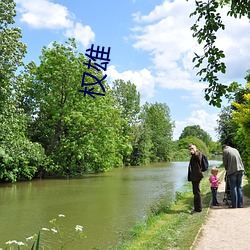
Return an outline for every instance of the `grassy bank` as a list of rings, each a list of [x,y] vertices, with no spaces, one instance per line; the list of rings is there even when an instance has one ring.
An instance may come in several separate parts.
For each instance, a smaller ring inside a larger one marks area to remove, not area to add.
[[[146,250],[157,249],[161,250],[166,249],[190,249],[200,228],[204,222],[208,213],[211,197],[210,184],[206,176],[201,182],[201,187],[203,206],[203,211],[200,213],[192,215],[189,213],[193,208],[193,195],[191,189],[191,183],[189,183],[184,187],[184,191],[176,194],[175,200],[168,206],[164,205],[164,203],[160,204],[152,208],[150,214],[145,222],[138,223],[130,232],[129,236],[126,236],[125,240],[115,247],[110,249],[124,250],[122,249],[131,250],[136,250],[141,249]],[[220,175],[223,179],[223,169]]]

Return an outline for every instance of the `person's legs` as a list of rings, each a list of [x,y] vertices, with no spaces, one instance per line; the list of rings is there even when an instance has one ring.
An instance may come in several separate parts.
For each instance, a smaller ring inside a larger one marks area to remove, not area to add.
[[[212,205],[214,206],[218,205],[217,196],[217,188],[211,187],[212,195]]]
[[[243,207],[243,202],[242,187],[242,181],[243,173],[245,172],[241,171],[239,171],[237,172],[236,181],[236,190],[238,199],[237,200],[237,206],[239,207]]]
[[[194,198],[194,210],[197,212],[201,212],[202,210],[201,197],[199,183],[200,185],[200,181],[192,181],[192,185]]]
[[[237,199],[238,201],[237,192],[236,180],[237,178],[237,173],[238,172],[234,173],[228,176],[229,183],[230,185],[230,189],[232,201],[232,207],[235,208],[237,207]]]

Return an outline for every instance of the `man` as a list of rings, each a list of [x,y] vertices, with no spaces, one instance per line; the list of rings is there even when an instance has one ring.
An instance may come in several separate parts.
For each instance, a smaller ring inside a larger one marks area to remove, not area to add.
[[[195,144],[189,144],[189,148],[191,155],[190,161],[188,169],[188,181],[190,181],[192,182],[192,186],[194,198],[194,208],[191,212],[191,214],[192,214],[203,211],[202,210],[202,206],[200,190],[200,182],[203,177],[202,171],[201,170],[201,166],[202,152],[198,151]]]
[[[234,148],[227,145],[223,145],[222,147],[223,153],[223,164],[227,173],[227,177],[229,182],[231,195],[232,199],[232,204],[228,207],[233,208],[242,208],[243,206],[242,184],[242,179],[244,172],[244,165],[243,165],[241,157],[237,149]]]

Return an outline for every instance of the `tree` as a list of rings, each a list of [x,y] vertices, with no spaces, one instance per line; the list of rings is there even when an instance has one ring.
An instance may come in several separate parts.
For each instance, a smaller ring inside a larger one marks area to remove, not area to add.
[[[238,148],[241,153],[244,151],[245,145],[245,141],[242,137],[244,136],[243,133],[241,124],[234,119],[233,118],[233,113],[238,109],[232,105],[223,108],[219,115],[218,126],[216,130],[220,137],[219,141],[223,144],[227,144],[232,146]],[[242,104],[247,104],[247,102],[244,97],[246,95],[250,93],[250,89],[247,87],[241,87],[241,85],[236,82],[233,83],[235,91],[229,96],[227,96],[227,98],[230,102]],[[250,79],[248,74],[245,78],[249,83]]]
[[[212,142],[212,138],[211,137],[207,132],[202,129],[201,129],[199,125],[194,125],[192,126],[188,126],[184,128],[179,138],[180,141],[182,139],[189,136],[196,137],[203,141],[207,146],[208,148],[211,142]]]
[[[241,103],[236,102],[236,101],[232,102],[232,106],[236,108],[236,110],[232,112],[232,116],[233,120],[237,122],[239,124],[239,128],[237,132],[239,131],[241,132],[240,141],[240,147],[239,151],[242,153],[244,162],[245,164],[246,173],[249,178],[250,174],[250,156],[249,158],[250,150],[249,142],[250,138],[250,87],[250,82],[248,82],[246,86],[246,91],[244,95],[243,93],[243,100],[245,100]],[[245,78],[249,81],[249,76]]]
[[[24,65],[22,59],[26,53],[26,45],[21,42],[20,40],[22,36],[19,28],[12,26],[14,23],[14,18],[16,15],[15,9],[16,5],[13,0],[4,0],[0,2],[0,63],[0,112],[6,108],[6,105],[12,104],[12,101],[15,101],[13,97],[11,98],[15,89],[17,95],[22,93],[22,87],[23,86],[19,87],[20,81],[19,83],[18,79],[15,74],[18,68]]]
[[[194,12],[189,15],[192,16],[198,16],[196,21],[191,28],[193,32],[193,37],[197,38],[198,43],[200,44],[204,43],[203,49],[204,53],[201,55],[195,54],[195,55],[192,61],[196,63],[194,67],[200,69],[197,75],[201,76],[200,81],[204,81],[209,83],[209,87],[205,89],[205,98],[210,104],[214,106],[221,107],[221,103],[222,101],[221,97],[228,92],[232,91],[230,87],[219,82],[218,73],[226,73],[226,66],[223,60],[225,57],[223,50],[219,49],[215,44],[217,38],[216,35],[219,30],[224,30],[225,26],[222,21],[221,15],[218,8],[226,5],[230,5],[230,10],[227,14],[236,18],[240,18],[247,15],[250,20],[250,9],[249,0],[220,0],[222,1],[214,0],[200,0],[196,2],[196,8]],[[205,64],[205,67],[201,68],[204,64]]]
[[[132,151],[130,155],[127,155],[127,151],[124,152],[123,161],[124,165],[138,165],[137,158],[138,152],[138,134],[140,130],[138,126],[138,115],[140,111],[140,95],[136,88],[136,85],[130,82],[131,81],[125,82],[120,79],[113,82],[113,89],[112,87],[114,98],[118,106],[121,110],[122,128],[121,134],[123,134],[123,138],[127,140],[131,144]]]
[[[218,126],[216,129],[217,132],[220,137],[219,141],[220,141],[222,145],[225,144],[235,147],[237,146],[235,142],[235,136],[239,128],[239,124],[235,121],[232,118],[232,108],[229,106],[223,108],[219,115]]]
[[[120,79],[118,79],[113,82],[113,88],[112,88],[114,95],[115,99],[120,106],[121,106],[122,110],[121,117],[127,120],[129,125],[134,124],[137,122],[139,111],[140,113],[140,93],[136,90],[136,85],[130,82],[131,81],[125,82]]]
[[[150,104],[146,102],[142,108],[141,119],[141,123],[147,132],[149,137],[152,144],[150,160],[152,162],[162,161],[166,161],[170,160],[171,156],[171,150],[173,130],[173,124],[171,120],[169,107],[164,103],[160,103]]]
[[[24,111],[20,106],[20,99],[23,97],[26,87],[23,80],[24,77],[22,73],[18,72],[24,64],[22,60],[26,52],[26,45],[21,42],[20,39],[22,37],[20,29],[14,26],[14,18],[16,14],[14,1],[10,0],[4,0],[0,2],[0,132],[0,149],[1,153],[0,166],[0,179],[2,180],[15,182],[20,179],[32,179],[40,165],[46,165],[46,158],[41,145],[29,141],[26,135],[27,123]]]
[[[209,151],[205,143],[200,139],[196,137],[192,136],[188,136],[184,138],[183,138],[178,141],[178,146],[180,150],[185,150],[186,154],[190,156],[189,149],[188,151],[188,146],[191,142],[192,143],[196,145],[198,150],[206,154],[207,156],[209,153]]]
[[[89,68],[84,63],[88,64],[88,60],[84,58],[83,54],[78,52],[74,38],[69,40],[64,44],[59,44],[54,42],[51,48],[43,47],[40,59],[40,65],[36,66],[33,62],[29,64],[29,77],[26,78],[29,85],[29,90],[23,104],[25,107],[29,106],[33,109],[29,112],[30,114],[29,135],[32,141],[41,143],[45,149],[47,155],[57,165],[53,168],[41,169],[45,173],[65,175],[73,175],[90,171],[106,171],[114,167],[122,164],[122,152],[127,151],[130,153],[130,147],[122,137],[120,133],[122,122],[120,118],[121,111],[115,104],[112,93],[107,84],[103,82],[106,91],[104,96],[97,96],[95,99],[87,95],[85,98],[78,90],[81,86],[83,71],[93,75],[99,79],[103,78],[102,72]],[[101,87],[95,84],[95,92],[101,92]],[[85,84],[93,82],[93,78],[86,78]]]
[[[152,156],[153,141],[152,143],[151,137],[151,133],[150,129],[148,129],[146,124],[143,122],[133,126],[133,137],[132,146],[133,150],[130,156],[130,164],[135,166],[136,165],[142,165],[150,163],[152,159],[151,154]]]

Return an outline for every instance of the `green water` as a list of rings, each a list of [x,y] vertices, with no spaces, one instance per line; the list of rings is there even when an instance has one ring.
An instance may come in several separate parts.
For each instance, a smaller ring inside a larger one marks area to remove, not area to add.
[[[92,175],[88,175],[80,179],[46,180],[38,180],[25,182],[21,182],[16,184],[0,184],[0,248],[5,248],[5,243],[9,240],[25,241],[26,238],[36,233],[42,228],[50,228],[53,226],[49,222],[52,218],[57,218],[63,232],[67,232],[67,235],[73,236],[75,226],[79,225],[83,226],[83,231],[87,237],[83,240],[73,242],[63,249],[92,249],[98,245],[101,249],[108,249],[108,246],[116,245],[120,238],[121,234],[133,226],[135,222],[143,220],[152,205],[164,197],[168,197],[170,202],[172,200],[176,191],[180,190],[186,181],[187,167],[188,162],[172,162],[133,168],[123,168],[115,169],[107,173]],[[47,240],[48,245],[59,240],[58,234],[53,234],[50,232],[43,231],[44,236]],[[58,245],[54,246],[50,249],[60,249]],[[218,164],[218,161],[212,161],[211,164]],[[58,218],[59,213],[66,216]],[[29,249],[23,247],[20,249]]]

